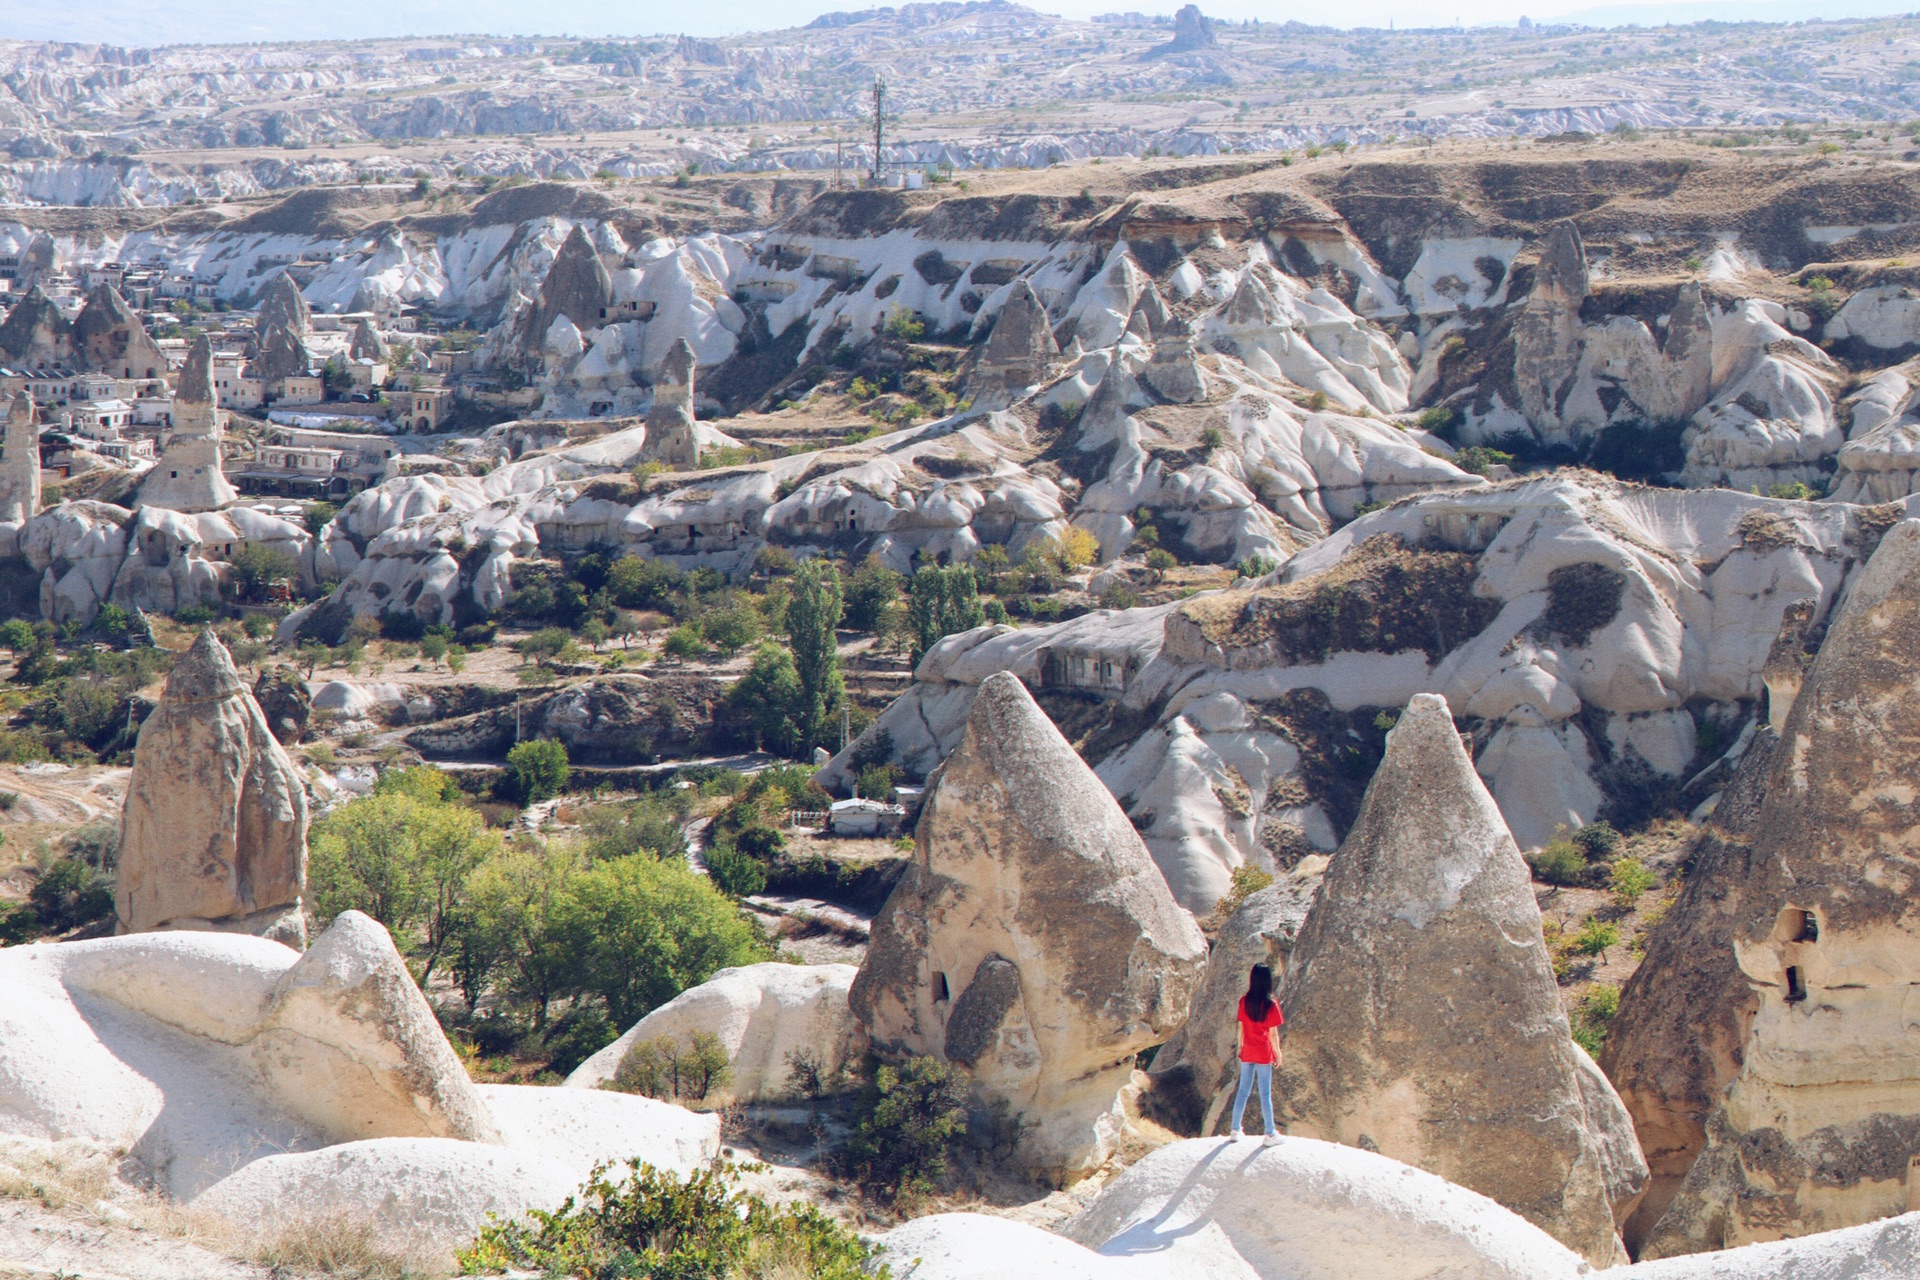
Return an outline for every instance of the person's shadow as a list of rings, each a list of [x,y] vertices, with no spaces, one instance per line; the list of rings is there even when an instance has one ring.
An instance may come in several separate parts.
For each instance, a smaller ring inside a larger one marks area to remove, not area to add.
[[[1189,1194],[1197,1188],[1217,1163],[1232,1157],[1232,1148],[1237,1145],[1248,1146],[1244,1157],[1238,1157],[1234,1172],[1243,1173],[1267,1149],[1257,1141],[1236,1143],[1230,1139],[1212,1139],[1218,1144],[1198,1160],[1177,1188],[1169,1192],[1160,1211],[1152,1217],[1135,1224],[1097,1246],[1097,1251],[1106,1256],[1136,1256],[1167,1251],[1183,1240],[1194,1236],[1215,1224],[1211,1213],[1202,1213],[1181,1226],[1170,1226],[1186,1204]]]

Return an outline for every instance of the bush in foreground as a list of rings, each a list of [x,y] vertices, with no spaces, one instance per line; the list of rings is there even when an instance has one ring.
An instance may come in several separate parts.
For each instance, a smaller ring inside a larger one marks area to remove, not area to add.
[[[463,1275],[496,1274],[510,1270],[559,1276],[643,1278],[647,1280],[771,1280],[799,1275],[818,1280],[889,1280],[889,1269],[869,1270],[873,1249],[813,1206],[771,1206],[762,1197],[733,1189],[740,1170],[730,1165],[702,1170],[681,1181],[635,1159],[624,1183],[610,1182],[607,1167],[599,1167],[579,1194],[553,1213],[534,1211],[529,1222],[490,1225],[457,1259]]]
[[[838,1154],[838,1164],[871,1195],[888,1204],[909,1200],[930,1191],[945,1171],[950,1148],[967,1131],[966,1079],[958,1069],[933,1057],[914,1057],[898,1067],[879,1066],[859,1096],[856,1128]]]

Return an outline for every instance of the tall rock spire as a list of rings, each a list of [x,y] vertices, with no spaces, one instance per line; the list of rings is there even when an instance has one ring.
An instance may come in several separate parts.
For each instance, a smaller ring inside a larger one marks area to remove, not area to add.
[[[122,933],[183,928],[252,933],[303,946],[305,935],[300,906],[306,878],[307,798],[298,770],[274,736],[223,645],[209,628],[175,661],[160,702],[141,727],[122,820],[116,907]]]
[[[1461,742],[1444,699],[1423,693],[1412,699],[1388,737],[1386,752],[1295,945],[1281,999],[1288,1021],[1285,1061],[1274,1088],[1291,1133],[1373,1149],[1482,1193],[1521,1214],[1599,1266],[1622,1260],[1610,1204],[1635,1192],[1646,1175],[1626,1113],[1607,1082],[1570,1036],[1526,865]]]
[[[1119,1102],[1138,1052],[1164,1039],[1182,1020],[1206,958],[1206,941],[1189,915],[1176,904],[1142,840],[1112,796],[1012,674],[1002,671],[981,682],[961,744],[943,767],[919,822],[914,860],[872,926],[872,945],[848,998],[882,1056],[932,1055],[964,1067],[987,1102],[1003,1103],[1026,1129],[1014,1158],[1040,1177],[1069,1182],[1098,1168],[1126,1124]]]

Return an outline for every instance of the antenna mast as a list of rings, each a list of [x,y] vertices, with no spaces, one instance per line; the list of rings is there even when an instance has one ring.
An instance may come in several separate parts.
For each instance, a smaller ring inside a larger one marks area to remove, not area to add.
[[[874,127],[874,162],[872,172],[872,185],[880,186],[882,173],[884,136],[884,105],[887,88],[884,79],[877,76],[872,88]]]

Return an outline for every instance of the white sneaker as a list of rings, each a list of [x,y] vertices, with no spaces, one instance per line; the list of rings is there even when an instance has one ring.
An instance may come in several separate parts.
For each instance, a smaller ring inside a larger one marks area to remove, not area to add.
[[[1262,1146],[1274,1146],[1279,1142],[1280,1137],[1276,1132],[1265,1135]]]
[[[1241,1129],[1236,1128],[1230,1131],[1228,1136],[1230,1141],[1238,1141],[1244,1139],[1245,1135]]]

